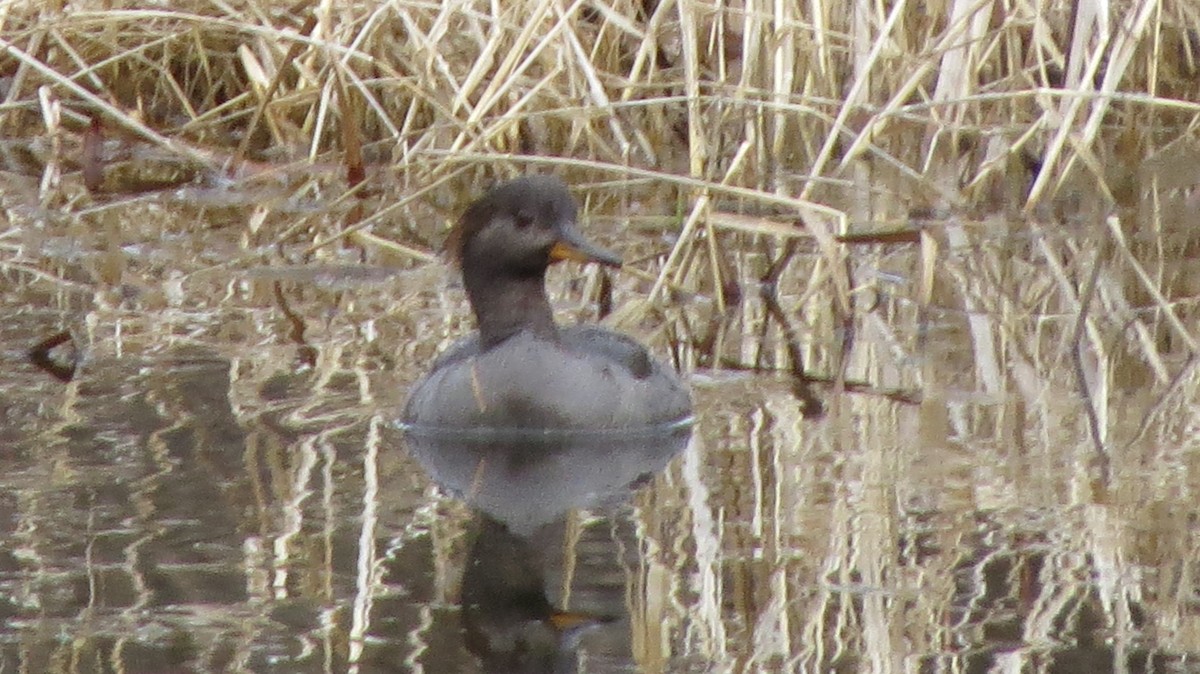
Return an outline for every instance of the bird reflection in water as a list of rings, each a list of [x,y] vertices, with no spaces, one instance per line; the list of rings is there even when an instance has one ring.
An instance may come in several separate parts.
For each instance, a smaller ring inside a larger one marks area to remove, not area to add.
[[[613,581],[625,577],[626,569],[639,567],[635,526],[620,507],[687,445],[691,434],[690,422],[660,427],[620,431],[470,430],[457,431],[406,429],[406,441],[411,453],[440,487],[471,505],[475,512],[474,535],[462,582],[461,601],[466,645],[488,672],[575,672],[582,657],[633,666],[632,643],[625,583]],[[568,545],[569,517],[575,509],[586,509],[608,526],[588,526]]]

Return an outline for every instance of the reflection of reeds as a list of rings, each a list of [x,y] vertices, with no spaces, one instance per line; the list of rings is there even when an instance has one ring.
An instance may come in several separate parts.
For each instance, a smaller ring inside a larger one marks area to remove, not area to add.
[[[863,658],[859,671],[898,671],[914,649],[963,670],[986,620],[1007,615],[1033,660],[1078,616],[1095,611],[1117,643],[1134,629],[1128,607],[1139,608],[1142,632],[1177,652],[1200,651],[1200,627],[1194,617],[1200,379],[1197,352],[1200,148],[1194,138],[1200,100],[1198,10],[1190,0],[1031,3],[549,2],[312,3],[289,9],[268,2],[170,3],[173,9],[121,9],[79,0],[57,15],[42,2],[6,3],[1,27],[0,290],[14,343],[32,347],[70,322],[85,383],[105,359],[158,355],[198,343],[231,360],[228,400],[238,421],[261,435],[277,427],[358,428],[357,406],[397,406],[404,385],[443,344],[471,329],[461,295],[447,286],[436,254],[449,222],[489,181],[521,171],[558,171],[577,187],[590,231],[635,262],[616,276],[611,322],[671,352],[677,364],[698,371],[699,430],[709,453],[668,474],[641,515],[656,552],[639,583],[659,595],[638,621],[652,662],[677,633],[715,660],[828,669]],[[323,544],[295,525],[322,508],[261,486],[261,513],[288,509],[291,530],[260,514],[264,542]],[[309,453],[303,470],[288,464],[297,449],[285,433],[251,475],[303,486],[314,467],[360,460]],[[556,269],[551,280],[563,308],[588,315],[601,272]],[[75,511],[65,502],[23,511],[40,523],[22,538],[33,560],[54,556],[42,533]],[[57,445],[40,470],[75,485],[77,459]],[[78,380],[69,385],[62,415],[103,427],[92,410],[76,408]],[[442,571],[457,530],[434,516]],[[281,371],[300,381],[277,400],[267,396]],[[808,395],[827,403],[823,421],[802,419]],[[430,497],[411,483],[394,491],[422,504]]]

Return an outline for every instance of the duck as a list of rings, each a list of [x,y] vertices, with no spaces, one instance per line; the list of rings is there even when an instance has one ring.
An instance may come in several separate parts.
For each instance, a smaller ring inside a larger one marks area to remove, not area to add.
[[[476,331],[456,341],[436,358],[428,371],[410,390],[401,422],[409,431],[432,430],[602,431],[662,429],[692,423],[691,394],[674,370],[653,357],[645,346],[629,336],[597,325],[558,325],[545,288],[548,267],[569,260],[618,268],[623,262],[618,255],[587,240],[577,229],[578,207],[565,182],[554,175],[527,175],[496,186],[468,206],[447,237],[446,252],[460,270],[464,289],[475,320]]]

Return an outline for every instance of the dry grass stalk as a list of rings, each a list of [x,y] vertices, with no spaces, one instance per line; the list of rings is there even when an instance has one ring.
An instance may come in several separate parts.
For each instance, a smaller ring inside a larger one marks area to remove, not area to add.
[[[719,312],[728,308],[732,251],[758,249],[775,258],[769,284],[817,279],[785,308],[816,328],[854,315],[866,281],[850,272],[861,253],[844,242],[881,239],[878,223],[907,223],[917,213],[937,213],[907,271],[920,307],[951,306],[971,319],[977,384],[993,393],[1007,387],[1004,316],[1078,313],[1079,269],[1061,258],[1080,252],[1050,236],[1065,221],[1088,235],[1109,237],[1132,278],[1119,284],[1130,299],[1101,283],[1098,298],[1136,311],[1143,293],[1191,353],[1197,340],[1187,330],[1185,282],[1153,270],[1152,257],[1178,229],[1155,204],[1193,189],[1198,181],[1147,168],[1200,124],[1195,6],[1182,0],[1125,0],[1115,5],[1053,1],[1011,4],[959,0],[931,9],[915,3],[615,2],[328,3],[286,11],[271,2],[177,3],[170,9],[118,9],[79,0],[51,18],[39,3],[8,2],[0,19],[0,52],[7,74],[0,126],[39,148],[42,206],[103,218],[110,205],[75,204],[67,195],[80,162],[93,186],[98,163],[112,176],[116,154],[135,159],[151,147],[195,168],[199,183],[228,187],[230,166],[241,185],[264,179],[289,203],[308,198],[321,205],[308,217],[277,224],[271,200],[247,226],[245,260],[302,240],[299,256],[334,256],[344,243],[409,237],[392,250],[413,264],[426,263],[453,213],[488,180],[520,171],[553,170],[567,175],[599,200],[616,193],[623,208],[667,212],[681,202],[670,249],[658,242],[634,321],[677,289],[711,296]],[[1136,323],[1136,345],[1160,382],[1171,378],[1149,321]],[[1106,229],[1098,222],[1120,208],[1134,208],[1154,221]],[[1039,280],[998,288],[1018,264],[1043,267]],[[1007,241],[1012,232],[1036,241],[1017,263]],[[94,116],[103,121],[102,149],[77,150],[97,139],[84,130]],[[811,308],[819,297],[833,297],[829,308]],[[1100,205],[1071,213],[1073,201]],[[1102,345],[1103,329],[1087,337]]]

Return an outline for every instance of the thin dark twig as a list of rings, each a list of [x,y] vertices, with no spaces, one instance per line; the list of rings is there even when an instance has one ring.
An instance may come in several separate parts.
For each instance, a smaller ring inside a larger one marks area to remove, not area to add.
[[[793,386],[793,393],[799,402],[802,415],[807,418],[819,418],[825,414],[824,402],[813,391],[809,377],[805,370],[802,351],[796,331],[792,326],[774,294],[772,288],[762,294],[763,299],[769,316],[778,322],[785,336],[785,342],[791,366],[790,370]]]
[[[27,356],[30,362],[59,381],[65,383],[72,381],[76,374],[78,367],[78,357],[77,352],[72,354],[66,363],[56,359],[52,352],[55,348],[73,340],[71,333],[67,330],[62,330],[41,341],[27,351]]]
[[[1088,384],[1084,364],[1084,335],[1091,303],[1095,295],[1107,244],[1096,253],[1091,274],[1079,298],[1080,308],[1075,321],[1072,337],[1073,350],[1072,356],[1077,382],[1087,415],[1089,430],[1101,472],[1106,484],[1111,460],[1101,434],[1100,424],[1093,396]]]

